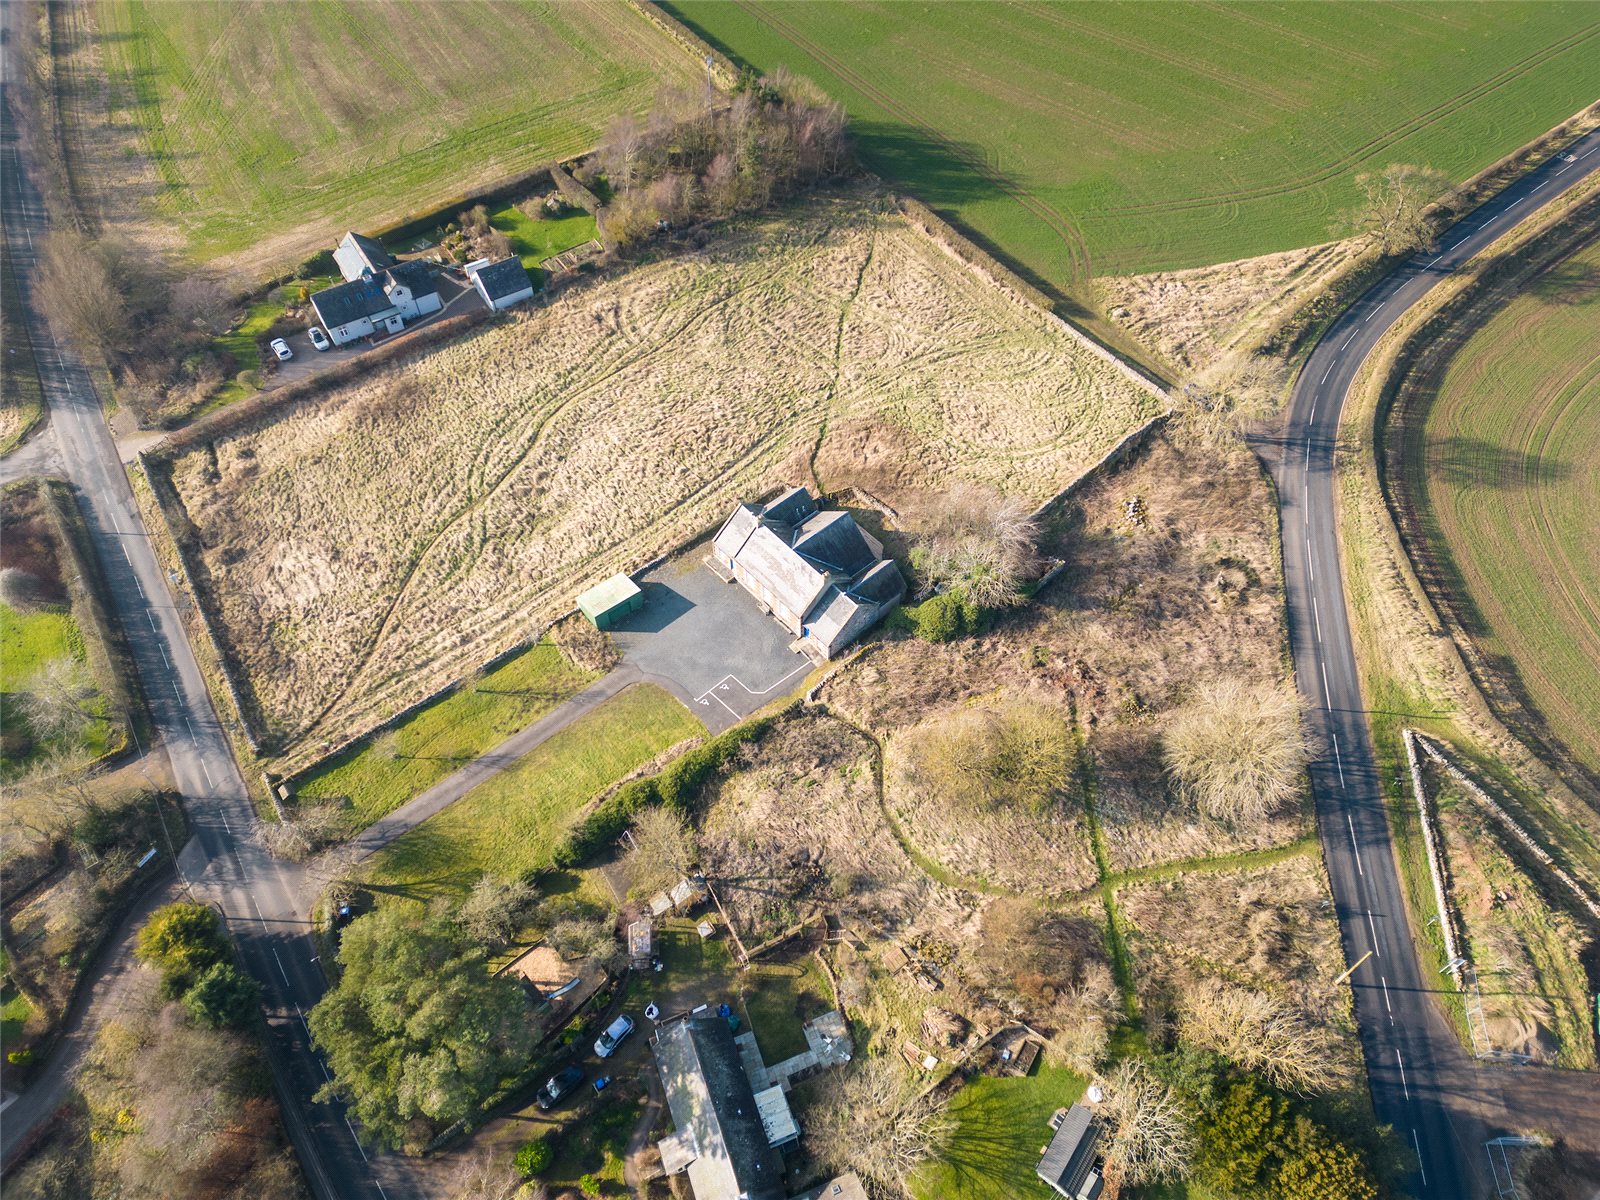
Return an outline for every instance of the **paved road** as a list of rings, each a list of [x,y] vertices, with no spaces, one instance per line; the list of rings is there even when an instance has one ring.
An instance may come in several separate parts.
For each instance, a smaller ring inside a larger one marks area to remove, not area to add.
[[[1341,408],[1359,367],[1388,327],[1442,278],[1539,207],[1600,166],[1599,130],[1571,148],[1576,162],[1553,161],[1469,215],[1445,234],[1438,252],[1418,256],[1376,285],[1325,334],[1306,364],[1292,397],[1283,443],[1262,447],[1278,485],[1293,653],[1300,689],[1313,707],[1312,727],[1328,750],[1311,768],[1319,825],[1348,961],[1353,963],[1372,953],[1351,979],[1378,1119],[1392,1124],[1416,1157],[1409,1187],[1414,1195],[1454,1200],[1479,1190],[1484,1151],[1471,1132],[1476,1126],[1465,1099],[1483,1083],[1429,995],[1448,981],[1424,976],[1417,961],[1385,818],[1383,795],[1368,734],[1340,569],[1332,460]]]
[[[325,987],[309,936],[309,924],[296,903],[305,891],[294,868],[275,859],[263,847],[245,787],[192,653],[171,591],[150,545],[90,377],[69,348],[56,343],[31,302],[37,250],[48,228],[42,197],[19,148],[9,96],[17,5],[0,5],[6,28],[4,82],[0,84],[0,215],[23,293],[25,325],[34,345],[61,465],[76,490],[108,588],[110,605],[125,630],[140,683],[196,830],[180,858],[180,874],[197,895],[220,906],[237,938],[246,965],[262,983],[269,1026],[268,1058],[285,1103],[285,1120],[315,1192],[328,1200],[402,1200],[415,1194],[394,1160],[368,1161],[339,1108],[310,1101],[324,1077],[322,1064],[309,1048],[302,1018]]]

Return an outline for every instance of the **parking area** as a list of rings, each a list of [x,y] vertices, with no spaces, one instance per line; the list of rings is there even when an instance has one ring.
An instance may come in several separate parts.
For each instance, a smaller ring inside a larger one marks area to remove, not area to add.
[[[285,338],[294,356],[290,361],[276,363],[276,368],[266,380],[264,390],[270,390],[303,380],[354,358],[389,339],[363,339],[323,351],[316,350],[308,336],[311,319],[308,315],[307,327]],[[443,306],[439,312],[408,323],[404,332],[419,329],[434,321],[463,312],[482,303],[478,293],[453,272],[443,270],[437,274],[436,279]]]
[[[713,734],[728,728],[758,709],[799,689],[813,665],[808,657],[790,648],[794,636],[759,608],[755,600],[738,585],[722,581],[703,565],[700,549],[656,567],[638,579],[646,600],[644,608],[625,619],[611,632],[626,661],[679,697]]]

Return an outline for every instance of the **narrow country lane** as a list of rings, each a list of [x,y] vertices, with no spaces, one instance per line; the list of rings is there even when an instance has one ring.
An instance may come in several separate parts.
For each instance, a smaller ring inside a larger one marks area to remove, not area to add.
[[[1333,460],[1343,402],[1363,362],[1393,323],[1440,280],[1572,184],[1600,169],[1600,131],[1596,131],[1466,216],[1443,234],[1438,251],[1416,256],[1375,285],[1333,324],[1310,355],[1295,387],[1281,443],[1259,446],[1277,481],[1293,657],[1300,689],[1312,710],[1311,725],[1325,751],[1310,768],[1319,828],[1348,963],[1360,963],[1351,980],[1375,1109],[1416,1155],[1409,1188],[1415,1196],[1449,1200],[1483,1194],[1488,1166],[1484,1148],[1472,1135],[1484,1113],[1470,1098],[1483,1094],[1485,1071],[1463,1050],[1432,996],[1450,981],[1424,977],[1417,960],[1369,736],[1344,594],[1339,551]]]

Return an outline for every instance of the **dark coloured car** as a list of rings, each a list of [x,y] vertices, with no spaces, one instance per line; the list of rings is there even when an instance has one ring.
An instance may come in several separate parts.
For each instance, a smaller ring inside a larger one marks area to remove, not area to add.
[[[537,1106],[542,1111],[547,1111],[571,1094],[585,1078],[585,1073],[582,1068],[574,1065],[565,1068],[549,1079],[537,1096]]]

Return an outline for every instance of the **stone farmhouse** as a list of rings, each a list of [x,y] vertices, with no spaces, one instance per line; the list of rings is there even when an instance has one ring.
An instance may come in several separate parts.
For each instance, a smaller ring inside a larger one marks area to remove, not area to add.
[[[406,322],[440,310],[442,302],[429,267],[418,261],[398,262],[374,240],[350,231],[341,241],[333,256],[347,282],[317,292],[310,298],[319,322],[335,345],[342,345],[378,333],[398,333]]]
[[[848,513],[835,510],[820,511],[807,489],[794,486],[760,509],[742,504],[736,507],[714,538],[707,563],[721,578],[735,580],[798,639],[796,647],[818,662],[832,658],[888,612],[904,595],[906,583],[894,561],[884,558],[882,544],[858,526]]]

